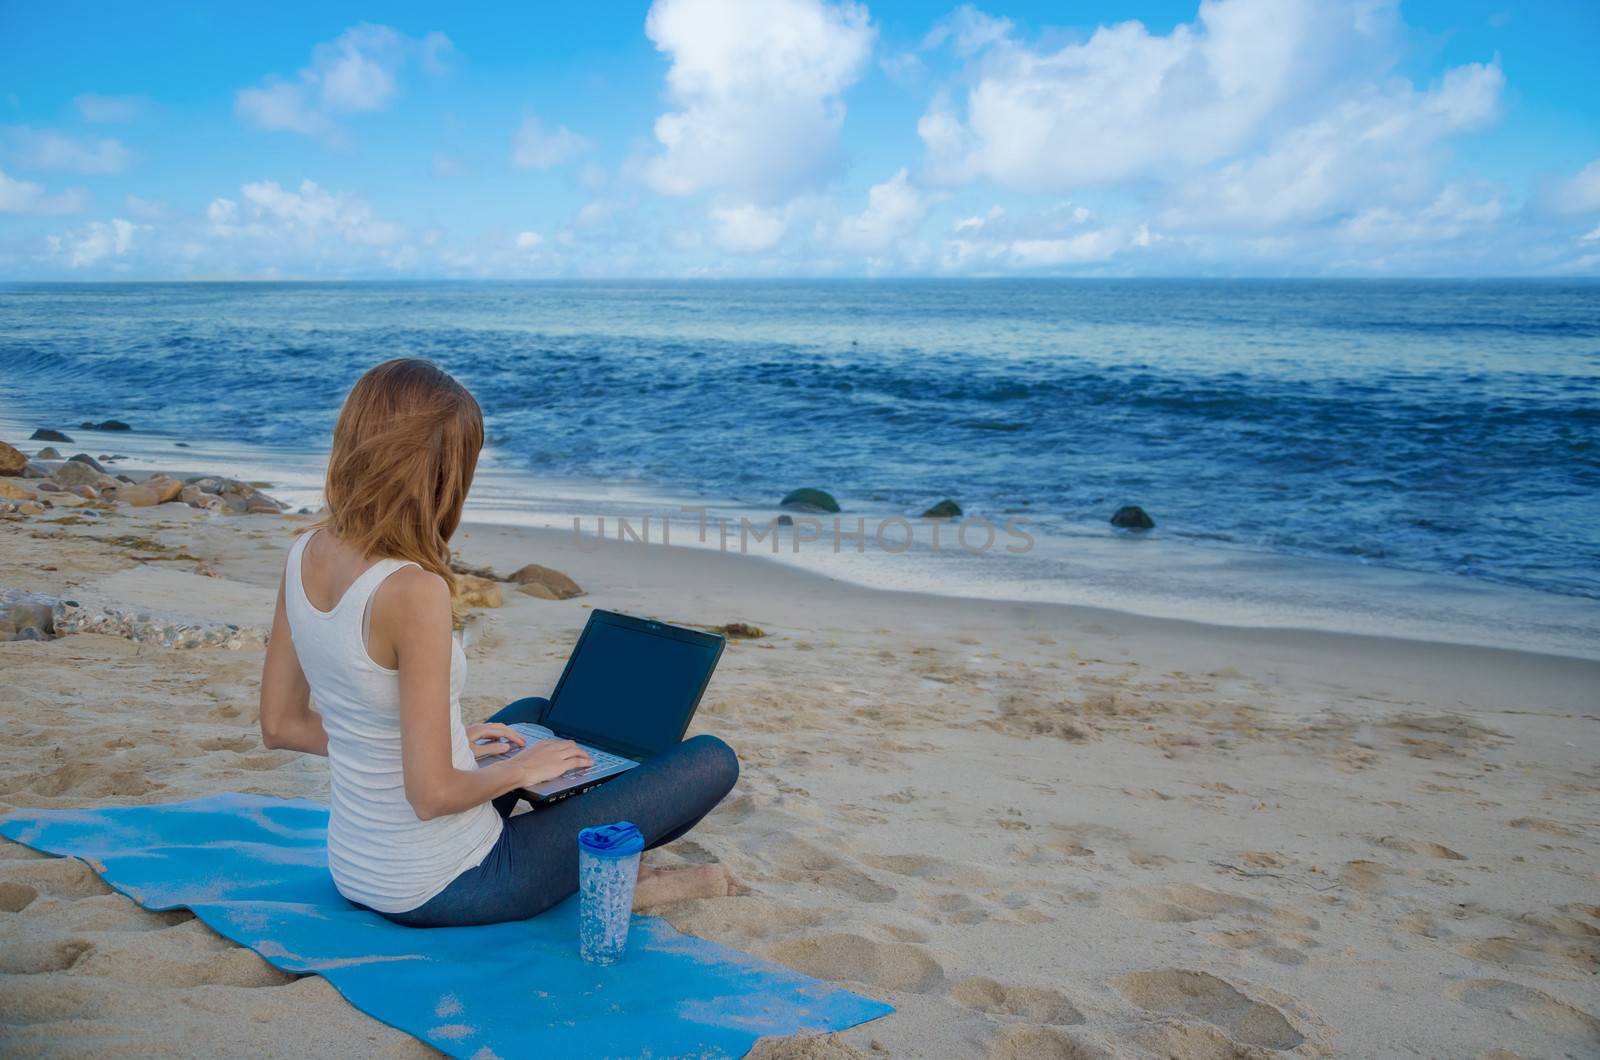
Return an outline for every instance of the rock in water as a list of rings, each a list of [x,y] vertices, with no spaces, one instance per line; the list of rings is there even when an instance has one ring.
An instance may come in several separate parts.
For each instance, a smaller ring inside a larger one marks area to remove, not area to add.
[[[793,517],[787,514],[780,514],[777,519],[777,525],[782,526],[793,526],[794,522]]]
[[[9,476],[20,476],[26,468],[28,459],[24,453],[4,442],[0,442],[0,475]]]
[[[528,564],[512,574],[509,580],[517,582],[523,592],[536,596],[542,595],[528,590],[528,585],[541,585],[549,591],[554,599],[566,599],[583,595],[584,591],[569,577],[562,573],[538,564]]]
[[[112,418],[98,423],[87,421],[80,424],[80,429],[102,431],[128,431],[132,428],[124,422]]]
[[[61,432],[51,429],[39,428],[30,436],[30,440],[39,440],[53,442],[72,443],[73,439]]]
[[[1128,505],[1120,508],[1112,515],[1110,521],[1112,525],[1120,528],[1144,530],[1154,528],[1155,524],[1153,520],[1141,507],[1134,505]]]
[[[841,512],[840,506],[833,496],[824,490],[813,488],[800,488],[787,493],[780,503],[781,507],[805,511],[815,511],[833,513]]]
[[[498,584],[490,580],[470,575],[457,575],[456,582],[455,602],[461,607],[498,608],[503,606],[503,594]]]
[[[39,460],[58,460],[62,459],[60,452],[53,447],[47,446],[36,453],[35,458]]]
[[[95,470],[95,471],[104,473],[106,469],[93,457],[86,453],[78,453],[71,457],[69,461],[83,464]]]
[[[939,502],[923,512],[921,518],[933,518],[940,519],[957,518],[963,515],[963,511],[959,504],[952,499],[947,498]]]

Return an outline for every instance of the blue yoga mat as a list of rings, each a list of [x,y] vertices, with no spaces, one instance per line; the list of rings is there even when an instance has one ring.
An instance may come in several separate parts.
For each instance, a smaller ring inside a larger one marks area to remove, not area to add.
[[[0,833],[39,851],[84,859],[113,887],[153,911],[186,906],[215,931],[254,950],[283,971],[322,975],[358,1009],[455,1057],[742,1057],[759,1037],[839,1030],[888,1014],[893,1008],[707,940],[681,934],[659,917],[634,917],[627,957],[613,967],[592,967],[577,956],[577,899],[572,899],[531,920],[476,927],[411,930],[351,905],[336,892],[325,866],[326,806],[308,801],[227,793],[180,803],[91,810],[17,811],[0,822]]]

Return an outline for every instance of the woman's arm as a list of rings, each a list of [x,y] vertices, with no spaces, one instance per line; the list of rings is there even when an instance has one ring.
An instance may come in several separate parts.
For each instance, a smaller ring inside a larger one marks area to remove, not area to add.
[[[569,769],[589,764],[589,757],[570,741],[536,741],[533,746],[510,759],[480,768],[457,769],[453,761],[450,705],[451,605],[449,590],[442,577],[410,566],[387,578],[373,598],[372,642],[393,646],[399,675],[402,762],[406,797],[419,819],[426,820],[470,809],[516,789],[549,780]]]
[[[287,623],[283,582],[280,578],[274,619],[262,674],[259,712],[260,726],[265,746],[269,748],[295,750],[323,756],[327,756],[327,737],[320,717],[310,706],[310,689],[299,663]]]

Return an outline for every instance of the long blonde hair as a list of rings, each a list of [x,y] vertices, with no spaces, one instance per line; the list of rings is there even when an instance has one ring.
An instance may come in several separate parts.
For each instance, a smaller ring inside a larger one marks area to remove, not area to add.
[[[378,365],[362,375],[347,397],[335,427],[325,486],[326,513],[313,527],[326,528],[368,558],[408,559],[445,579],[454,594],[456,586],[448,543],[459,525],[485,436],[481,410],[469,391],[448,374],[425,360],[400,357]]]

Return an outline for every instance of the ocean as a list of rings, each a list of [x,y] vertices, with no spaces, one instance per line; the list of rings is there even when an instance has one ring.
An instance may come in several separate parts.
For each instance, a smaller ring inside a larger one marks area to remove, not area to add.
[[[599,519],[661,517],[692,505],[731,519],[769,520],[786,491],[808,485],[832,491],[850,520],[867,519],[867,548],[828,533],[797,555],[784,539],[777,558],[884,587],[1084,604],[1211,621],[1374,632],[1600,655],[1600,283],[1576,281],[1070,280],[0,285],[0,416],[9,431],[118,417],[136,432],[77,436],[79,450],[130,454],[129,464],[253,467],[309,503],[341,397],[364,369],[394,355],[429,357],[470,386],[484,409],[490,442],[475,511],[481,517],[597,531]],[[1022,527],[1031,544],[1002,532],[992,548],[932,547],[924,523],[893,524],[949,496],[973,524]],[[1122,504],[1140,504],[1157,522],[1145,535],[1115,530],[1107,520]]]

